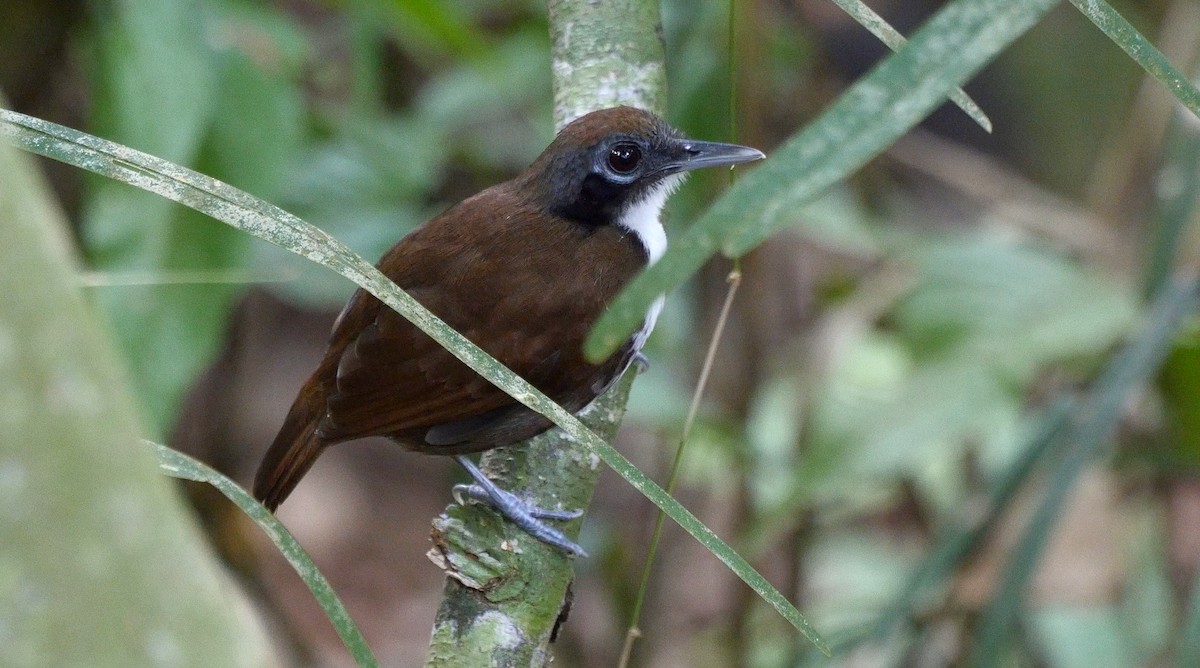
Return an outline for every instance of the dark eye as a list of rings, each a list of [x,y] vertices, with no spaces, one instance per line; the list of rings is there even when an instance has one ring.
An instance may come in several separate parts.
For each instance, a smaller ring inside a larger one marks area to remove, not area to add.
[[[616,172],[620,174],[628,174],[634,171],[640,164],[642,157],[642,153],[640,149],[636,144],[628,143],[620,143],[615,145],[610,149],[608,157],[608,165]]]

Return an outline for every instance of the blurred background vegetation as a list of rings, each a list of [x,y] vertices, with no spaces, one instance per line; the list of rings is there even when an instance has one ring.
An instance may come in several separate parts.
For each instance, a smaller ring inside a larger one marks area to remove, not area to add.
[[[996,125],[989,136],[953,107],[944,107],[865,169],[795,216],[795,224],[741,260],[743,280],[685,468],[679,497],[766,573],[840,650],[830,665],[683,532],[668,530],[634,658],[645,666],[956,665],[973,655],[1006,665],[1087,666],[1186,665],[1200,653],[1195,578],[1200,560],[1200,336],[1185,318],[1178,334],[1148,306],[1174,276],[1194,271],[1193,209],[1200,168],[1196,118],[1177,113],[1172,99],[1074,8],[1063,4],[966,86]],[[0,85],[14,109],[81,129],[192,167],[295,212],[372,258],[442,208],[523,168],[551,139],[550,61],[543,3],[530,1],[254,0],[63,1],[54,3],[0,2]],[[152,434],[247,483],[353,285],[289,254],[147,193],[43,161],[74,227],[88,269],[80,278],[121,344]],[[751,144],[769,153],[886,54],[884,47],[827,0],[739,1],[730,51],[727,4],[665,0],[662,7],[671,121],[694,137]],[[430,520],[447,502],[453,467],[379,441],[333,448],[280,513],[328,576],[385,665],[419,665],[441,588],[441,573],[424,559]],[[614,665],[653,519],[652,506],[608,475],[585,525],[572,615],[557,646],[560,665]],[[717,260],[667,304],[618,441],[625,454],[660,480],[671,459],[731,264]],[[191,495],[219,550],[262,601],[298,662],[343,666],[350,660],[308,593],[270,545],[220,498],[194,488]],[[1190,0],[1113,3],[1187,72],[1200,44],[1200,4]],[[728,181],[725,174],[700,174],[672,202],[668,228],[682,229]],[[1144,324],[1166,324],[1165,364],[1146,363],[1130,378],[1114,372],[1122,345],[1149,340]],[[942,2],[880,0],[870,4],[902,32],[912,33]],[[1025,573],[1016,554],[1034,555]]]

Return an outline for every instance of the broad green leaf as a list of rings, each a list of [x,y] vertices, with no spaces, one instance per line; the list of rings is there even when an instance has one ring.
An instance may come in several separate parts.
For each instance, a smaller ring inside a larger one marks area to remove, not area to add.
[[[416,101],[415,114],[448,135],[446,140],[471,161],[510,173],[518,172],[531,162],[552,138],[548,130],[551,126],[551,83],[546,55],[549,49],[548,35],[543,28],[535,32],[526,31],[511,35],[490,50],[487,58],[442,74],[424,87]]]
[[[187,160],[196,150],[214,110],[212,102],[218,83],[212,51],[206,42],[207,17],[200,3],[193,0],[162,0],[151,4],[128,0],[113,0],[96,4],[97,22],[105,28],[96,35],[97,60],[95,76],[99,84],[93,121],[98,128],[136,145],[159,151],[168,159]]]
[[[280,166],[294,160],[305,132],[303,106],[295,78],[304,57],[278,17],[262,12],[199,10],[197,3],[173,1],[153,4],[153,11],[117,6],[115,30],[101,34],[101,66],[108,75],[101,88],[113,100],[98,107],[97,124],[148,150],[171,155],[267,197],[277,197],[287,174]],[[96,300],[104,306],[134,372],[134,379],[156,433],[164,434],[188,384],[221,343],[225,323],[246,259],[247,237],[189,211],[111,181],[102,181],[90,199],[84,237],[103,286],[95,289]],[[174,277],[205,271],[219,280],[189,284]],[[148,279],[135,286],[122,284],[131,271]],[[207,33],[225,39],[200,39]],[[154,83],[159,89],[136,88]]]
[[[1020,456],[1010,464],[992,487],[986,512],[977,520],[968,526],[952,525],[941,532],[933,547],[919,565],[908,577],[904,586],[894,600],[884,607],[863,638],[882,639],[890,635],[927,594],[929,590],[946,582],[949,576],[989,534],[996,522],[1005,515],[1035,468],[1054,447],[1067,423],[1074,404],[1071,399],[1063,399],[1046,410],[1029,426],[1031,433],[1023,435]]]
[[[273,198],[283,191],[289,173],[280,167],[295,163],[306,134],[305,104],[294,73],[288,70],[268,70],[255,63],[247,53],[231,50],[217,55],[222,93],[214,100],[218,122],[213,122],[202,146],[201,165],[243,189]]]
[[[1028,29],[1056,3],[1051,0],[958,0],[937,13],[905,46],[852,86],[830,109],[761,164],[748,172],[657,262],[628,286],[593,330],[585,350],[592,359],[604,358],[637,327],[654,298],[679,286],[718,250],[731,257],[743,254],[779,228],[795,223],[797,209],[834,183],[854,172],[928,114],[953,90]]]
[[[278,200],[284,206],[336,237],[365,257],[376,258],[421,222],[436,213],[436,207],[427,207],[423,201],[444,169],[447,157],[445,128],[409,117],[385,117],[364,113],[343,120],[333,136],[305,148],[300,159],[287,169],[288,184]],[[276,247],[265,244],[254,244],[250,250],[257,266],[265,266],[287,281],[270,285],[270,289],[295,302],[314,307],[337,309],[346,301],[352,288],[337,276]]]
[[[855,468],[867,465],[881,478],[912,478],[934,505],[951,513],[966,493],[958,470],[946,463],[960,460],[956,453],[973,446],[985,472],[1007,466],[1018,451],[1023,396],[1049,365],[1097,359],[1129,332],[1136,310],[1132,292],[1076,265],[1075,261],[1031,248],[984,238],[970,238],[930,243],[919,256],[917,280],[912,291],[897,304],[892,316],[897,333],[910,352],[911,369],[887,393],[885,402],[823,405],[823,424],[835,425],[862,460]]]
[[[899,304],[895,318],[920,355],[935,356],[947,350],[973,358],[971,363],[1005,375],[1007,380],[1024,383],[1045,363],[1103,352],[1124,333],[1136,314],[1133,294],[1072,262],[1042,250],[977,238],[966,238],[931,244],[921,254],[918,283],[912,293]]]
[[[0,145],[0,349],[0,429],[0,642],[0,664],[6,667],[179,665],[194,663],[234,668],[270,665],[276,660],[266,628],[234,581],[206,546],[195,520],[137,440],[145,425],[109,332],[73,279],[79,262],[69,227],[36,161]]]
[[[127,144],[180,163],[193,161],[214,112],[218,83],[213,54],[204,41],[205,16],[198,3],[188,0],[169,0],[147,3],[114,0],[96,5],[104,30],[97,32],[95,73],[97,96],[92,122],[97,131]],[[84,235],[90,256],[104,268],[155,267],[170,228],[162,223],[174,207],[168,202],[140,194],[107,180],[97,180],[85,220]]]
[[[215,113],[219,89],[217,63],[204,39],[206,17],[198,3],[187,0],[166,0],[153,3],[115,2],[98,5],[106,29],[97,33],[97,101],[92,122],[99,131],[126,143],[180,162],[195,163],[205,133]],[[134,382],[155,431],[163,434],[183,390],[184,377],[190,378],[203,356],[215,346],[215,337],[195,337],[207,327],[194,327],[186,321],[207,311],[182,305],[196,292],[194,286],[138,287],[100,287],[94,296],[108,314],[121,347],[134,370]],[[108,274],[107,284],[120,283],[120,275],[134,270],[144,275],[169,268],[181,210],[170,203],[109,180],[96,180],[85,206],[83,233],[85,249],[95,269]],[[200,255],[219,255],[217,238],[199,249]],[[230,240],[229,233],[210,223],[205,229]],[[203,265],[189,263],[174,269],[190,269]]]

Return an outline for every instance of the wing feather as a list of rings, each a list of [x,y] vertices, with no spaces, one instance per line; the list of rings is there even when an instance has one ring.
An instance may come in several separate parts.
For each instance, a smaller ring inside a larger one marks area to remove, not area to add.
[[[507,192],[494,193],[485,212],[475,198],[460,203],[458,215],[487,223],[471,226],[442,224],[443,215],[399,242],[379,263],[393,280],[435,314],[548,395],[575,411],[583,406],[625,366],[629,349],[598,365],[584,363],[581,345],[595,317],[646,260],[635,245],[608,226],[593,230],[563,219],[547,233],[544,213],[521,204]],[[333,442],[373,435],[389,435],[412,449],[431,449],[425,437],[431,427],[469,422],[486,413],[511,420],[511,411],[497,410],[518,405],[512,398],[488,382],[398,314],[364,293],[350,303],[335,329],[329,354],[337,356],[336,370],[327,381],[328,410],[319,428],[322,439]],[[588,253],[615,250],[618,256],[599,262]],[[529,236],[546,235],[544,243],[529,245]],[[485,426],[473,426],[471,431],[486,436]],[[503,217],[505,225],[489,223]]]

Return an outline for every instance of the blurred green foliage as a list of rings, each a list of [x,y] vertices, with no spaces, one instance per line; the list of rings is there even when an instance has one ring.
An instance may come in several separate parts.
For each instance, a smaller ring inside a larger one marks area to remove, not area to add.
[[[1141,70],[1075,9],[1055,9],[988,68],[972,92],[997,124],[994,138],[969,125],[956,139],[986,149],[1039,187],[1117,216],[1088,218],[1096,234],[1118,233],[1120,262],[1089,255],[1087,239],[1055,237],[1012,222],[982,202],[951,202],[932,212],[921,182],[885,159],[789,214],[782,237],[858,263],[856,271],[829,271],[803,287],[816,296],[809,323],[837,341],[828,346],[806,331],[784,332],[785,344],[761,353],[743,410],[712,402],[703,415],[687,467],[688,482],[728,498],[744,489],[750,501],[737,529],[754,555],[789,546],[808,586],[795,592],[822,632],[854,636],[893,600],[934,541],[911,536],[971,525],[964,513],[1019,463],[1052,398],[1083,390],[1146,316],[1141,288],[1151,297],[1182,267],[1197,188],[1196,127],[1179,120],[1167,137],[1124,145]],[[267,5],[249,0],[96,2],[78,38],[92,100],[89,131],[187,165],[279,204],[372,258],[443,206],[521,169],[550,138],[550,66],[543,6],[534,2],[410,2],[382,0]],[[184,392],[221,346],[231,308],[250,282],[305,307],[337,309],[353,286],[306,262],[146,194],[100,179],[88,182],[81,235],[89,262],[114,284],[94,289],[121,340],[148,413],[160,434],[172,425]],[[696,137],[752,140],[769,149],[792,135],[862,74],[844,63],[869,40],[806,3],[737,3],[735,119],[730,119],[727,4],[666,1],[663,7],[672,121]],[[1178,638],[1181,591],[1170,580],[1159,500],[1144,492],[1121,515],[1130,529],[1111,538],[1125,558],[1124,589],[1102,605],[1030,605],[1003,659],[1064,667],[1139,664],[1163,656]],[[1151,435],[1118,435],[1129,465],[1112,469],[1126,485],[1195,472],[1200,405],[1196,335],[1190,330],[1167,359],[1151,407],[1130,407]],[[703,291],[675,294],[652,342],[655,363],[634,388],[630,419],[674,435],[682,423],[704,334],[697,326]],[[762,608],[750,606],[741,620],[721,620],[695,640],[696,651],[756,666],[785,665],[799,660],[793,636]],[[912,604],[910,623],[875,648],[881,665],[906,665],[952,620],[969,644],[973,614],[954,608],[949,577]],[[705,173],[673,200],[669,228],[683,232],[728,177]],[[1153,35],[1166,10],[1158,3],[1125,2],[1118,8]],[[880,516],[916,504],[922,517],[903,532],[877,530]],[[919,24],[938,3],[911,3],[890,13]],[[1113,162],[1136,177],[1095,195]],[[744,656],[730,658],[728,638],[750,628]],[[172,279],[195,269],[213,276],[201,285]],[[1156,190],[1147,173],[1159,173],[1177,187]],[[158,284],[119,285],[148,272]],[[1149,442],[1153,458],[1132,449]]]
[[[548,139],[549,75],[545,21],[528,2],[495,9],[467,4],[351,3],[333,23],[351,52],[330,63],[314,27],[295,15],[254,2],[165,0],[148,8],[136,3],[99,3],[89,46],[96,94],[91,128],[102,136],[186,165],[276,203],[330,232],[367,257],[379,257],[395,240],[452,201],[524,166]],[[111,278],[98,294],[128,355],[152,422],[162,434],[173,422],[185,389],[221,345],[229,312],[244,283],[262,280],[288,298],[313,307],[332,308],[347,298],[352,287],[325,271],[151,195],[97,177],[87,200],[83,233],[90,262]],[[417,88],[399,111],[388,104],[389,71],[399,59],[416,68],[402,79]],[[508,24],[497,38],[482,39],[479,24],[489,15]],[[211,283],[173,285],[191,269],[212,273]],[[120,285],[133,272],[152,272],[158,285]],[[470,169],[448,183],[451,170]]]

